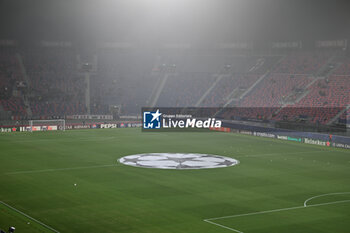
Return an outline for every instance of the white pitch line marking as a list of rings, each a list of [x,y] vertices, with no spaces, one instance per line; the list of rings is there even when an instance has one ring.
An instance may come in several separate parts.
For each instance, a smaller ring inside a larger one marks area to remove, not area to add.
[[[243,214],[232,215],[220,217],[213,218],[207,219],[205,220],[209,220],[209,221],[222,219],[233,218],[247,216],[262,214],[277,212],[289,210],[299,209],[302,208],[306,208],[303,206],[296,206],[298,207],[293,207],[278,209],[262,211],[254,212]]]
[[[247,216],[263,214],[278,212],[291,210],[307,208],[312,207],[323,206],[335,204],[344,203],[350,202],[350,200],[344,200],[342,201],[338,201],[323,203],[310,205],[306,205],[286,208],[276,209],[263,211],[253,212],[250,213],[233,215],[220,217],[206,219],[202,220],[208,223],[222,227],[226,229],[240,233],[244,233],[243,232],[236,229],[231,228],[214,222],[212,221],[216,220],[232,218]],[[326,196],[326,194],[322,194],[324,195],[318,195],[321,196]],[[344,193],[343,193],[341,194],[346,194]]]
[[[61,233],[60,232],[49,226],[45,224],[38,220],[37,220],[30,216],[15,208],[9,205],[2,201],[0,201],[0,203],[11,209],[24,216],[39,224],[52,231],[57,233]]]
[[[308,202],[313,199],[320,197],[329,196],[337,195],[341,195],[350,194],[350,192],[341,192],[337,193],[331,193],[325,194],[314,196],[308,199],[304,202],[304,207],[308,206],[307,205],[307,201]]]
[[[234,215],[220,217],[205,219],[210,221],[215,220],[230,218],[233,218],[247,216],[263,214],[277,212],[285,211],[290,210],[305,208],[311,207],[322,206],[328,205],[341,203],[350,202],[350,200],[342,200],[344,201],[339,201],[323,203],[310,205],[304,206],[300,206],[285,208],[271,210],[254,212],[250,213]]]
[[[117,164],[109,164],[107,165],[98,165],[94,166],[76,167],[65,168],[49,169],[38,170],[20,171],[4,173],[7,175],[22,174],[36,173],[51,172],[59,171],[74,170],[84,169],[97,168],[109,167],[118,166]]]
[[[213,222],[209,220],[203,220],[206,222],[220,227],[233,231],[239,233],[244,233],[240,231],[226,226]]]

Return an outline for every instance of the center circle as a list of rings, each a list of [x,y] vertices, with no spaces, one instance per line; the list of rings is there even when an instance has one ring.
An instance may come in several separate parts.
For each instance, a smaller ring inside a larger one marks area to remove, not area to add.
[[[147,153],[143,154],[139,154],[126,156],[119,159],[118,161],[123,164],[136,167],[152,168],[165,169],[196,169],[219,168],[233,166],[239,164],[238,160],[232,158],[216,155],[207,154],[187,153]]]

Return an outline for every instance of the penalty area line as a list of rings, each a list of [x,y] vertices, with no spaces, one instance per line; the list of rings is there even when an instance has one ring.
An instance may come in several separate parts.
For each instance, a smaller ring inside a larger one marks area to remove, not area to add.
[[[0,201],[1,204],[5,206],[22,215],[37,223],[50,230],[57,233],[61,233],[60,232],[53,228],[36,219],[35,219],[32,217],[13,207],[2,201]]]
[[[52,172],[59,171],[76,170],[84,169],[97,168],[109,167],[118,166],[118,164],[109,164],[107,165],[100,165],[92,166],[78,167],[62,168],[52,169],[34,170],[22,171],[10,172],[4,174],[6,175],[23,174],[37,173]]]
[[[248,216],[264,214],[278,212],[291,210],[308,208],[313,207],[323,206],[335,204],[346,203],[350,202],[350,200],[341,200],[343,201],[338,201],[323,203],[309,205],[303,206],[305,205],[292,207],[286,208],[277,209],[262,211],[254,212],[243,214],[232,215],[219,217],[214,218],[204,219],[203,221],[226,229],[240,233],[244,233],[243,232],[236,229],[231,228],[214,222],[212,221],[217,220],[224,219],[241,217]]]
[[[307,201],[308,202],[314,199],[321,197],[327,196],[340,195],[345,195],[350,194],[350,192],[341,192],[337,193],[329,193],[320,195],[314,196],[308,199],[304,202],[304,207],[308,206],[307,205]]]

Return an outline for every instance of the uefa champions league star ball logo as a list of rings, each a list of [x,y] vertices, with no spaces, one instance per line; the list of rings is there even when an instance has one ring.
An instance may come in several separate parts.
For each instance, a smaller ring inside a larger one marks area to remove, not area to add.
[[[169,169],[195,169],[216,168],[233,166],[239,164],[239,161],[232,158],[222,156],[206,154],[182,153],[151,153],[147,154],[139,154],[126,156],[119,159],[119,162],[123,164],[138,167],[150,168]]]

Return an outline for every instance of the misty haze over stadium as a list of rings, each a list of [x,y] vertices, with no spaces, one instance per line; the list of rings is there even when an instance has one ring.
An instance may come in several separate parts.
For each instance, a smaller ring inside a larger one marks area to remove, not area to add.
[[[114,105],[120,115],[139,115],[141,106],[184,107],[218,107],[227,106],[250,107],[343,107],[350,103],[346,76],[349,72],[347,42],[350,33],[347,26],[350,21],[347,1],[308,1],[233,1],[181,0],[105,1],[3,1],[1,9],[2,67],[2,120],[11,117],[17,119],[48,119],[73,115],[98,114],[114,114],[111,109]],[[341,84],[345,88],[335,95],[329,96]],[[326,113],[328,123],[335,114]]]
[[[341,0],[108,0],[0,0],[0,162],[3,171],[0,177],[0,232],[141,232],[221,233],[294,232],[349,232],[350,154],[350,1]]]

